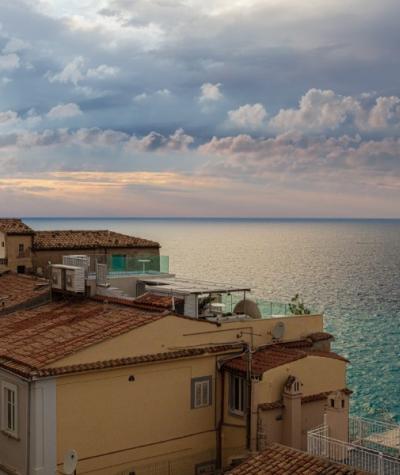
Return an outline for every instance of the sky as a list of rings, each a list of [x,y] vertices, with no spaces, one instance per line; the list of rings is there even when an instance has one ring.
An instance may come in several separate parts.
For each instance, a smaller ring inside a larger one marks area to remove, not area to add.
[[[394,0],[190,0],[16,0],[0,3],[0,216],[176,216],[273,217],[400,217],[400,27],[400,1]]]

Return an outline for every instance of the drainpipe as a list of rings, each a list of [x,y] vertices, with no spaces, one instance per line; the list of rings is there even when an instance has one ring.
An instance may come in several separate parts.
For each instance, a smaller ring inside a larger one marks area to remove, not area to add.
[[[27,419],[27,452],[26,459],[27,471],[27,475],[30,475],[30,456],[31,442],[30,444],[31,438],[31,390],[32,382],[28,380],[28,398]]]
[[[246,426],[246,444],[247,450],[251,451],[251,436],[252,432],[251,428],[252,416],[252,386],[251,369],[252,365],[251,348],[250,344],[246,344],[247,350],[247,372],[246,376],[247,382],[247,400],[246,417],[247,421]]]
[[[217,440],[217,469],[218,471],[222,470],[222,430],[224,422],[224,418],[225,390],[225,374],[223,366],[220,371],[221,379],[221,389],[220,412],[220,416],[218,425]]]

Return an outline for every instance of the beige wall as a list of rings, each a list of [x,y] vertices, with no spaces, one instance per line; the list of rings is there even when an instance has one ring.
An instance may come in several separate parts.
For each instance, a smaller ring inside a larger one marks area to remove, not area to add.
[[[290,374],[295,376],[303,383],[302,390],[303,396],[313,395],[328,391],[334,391],[346,387],[346,362],[344,361],[332,358],[315,356],[307,356],[307,357],[279,367],[270,370],[265,373],[257,389],[265,394],[265,402],[273,402],[281,399],[284,384]]]
[[[159,248],[107,248],[109,249],[101,248],[98,249],[81,249],[67,250],[69,249],[61,250],[35,250],[33,256],[33,262],[35,273],[39,267],[44,271],[47,269],[49,260],[53,264],[61,264],[63,256],[68,255],[86,255],[90,256],[105,255],[115,255],[138,256],[159,256]]]
[[[271,331],[278,321],[284,321],[286,329],[285,338],[290,339],[296,339],[303,338],[311,333],[323,330],[323,316],[318,316],[300,316],[286,317],[282,319],[271,319],[253,320],[238,322],[223,323],[219,326],[207,322],[172,316],[167,316],[156,322],[149,324],[120,336],[98,344],[67,357],[53,364],[53,366],[58,367],[66,365],[104,360],[106,354],[108,359],[170,351],[182,347],[194,345],[205,345],[230,342],[251,341],[251,333],[254,333],[253,342],[255,346],[272,342]]]
[[[32,240],[32,236],[20,235],[6,235],[5,246],[6,244],[6,256],[8,260],[8,268],[14,271],[17,271],[18,266],[25,266],[27,272],[32,271],[32,258],[31,254]],[[24,252],[21,256],[19,253],[19,247],[20,243],[24,245]]]
[[[20,474],[26,474],[26,468],[27,443],[28,397],[28,384],[15,376],[0,370],[0,387],[2,391],[2,382],[7,382],[17,386],[18,408],[18,413],[17,438],[11,437],[0,429],[0,471],[2,466],[6,469],[12,469]],[[0,427],[3,428],[3,413],[0,413]],[[1,394],[0,401],[3,409],[3,394]]]
[[[187,456],[200,453],[209,454],[210,450],[215,450],[216,409],[215,386],[216,360],[215,355],[181,361],[177,361],[65,377],[57,379],[57,459],[60,464],[66,451],[73,446],[79,455],[78,473],[86,473],[94,469],[94,473],[113,474],[141,464],[150,464],[175,453]],[[213,376],[213,397],[212,405],[204,408],[191,409],[191,377]],[[131,383],[128,378],[132,375],[136,378]]]

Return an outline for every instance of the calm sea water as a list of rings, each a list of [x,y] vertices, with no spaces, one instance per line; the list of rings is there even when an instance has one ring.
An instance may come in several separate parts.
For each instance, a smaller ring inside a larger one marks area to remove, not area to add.
[[[354,413],[372,417],[391,417],[400,421],[400,220],[276,220],[137,219],[25,219],[34,229],[109,229],[156,240],[162,243],[162,254],[169,255],[171,271],[183,276],[242,284],[258,289],[267,298],[286,301],[299,291],[306,303],[320,306],[324,309],[326,330],[335,334],[334,349],[352,361],[348,373],[348,386],[354,390],[352,409]]]

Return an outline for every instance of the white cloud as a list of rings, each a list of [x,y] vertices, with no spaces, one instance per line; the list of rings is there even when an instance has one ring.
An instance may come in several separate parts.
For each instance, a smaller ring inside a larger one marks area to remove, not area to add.
[[[119,68],[115,67],[108,66],[104,64],[101,65],[95,68],[88,69],[86,75],[88,78],[103,79],[110,77],[116,76],[119,72]]]
[[[69,103],[65,104],[60,104],[54,107],[48,112],[47,117],[54,119],[59,119],[70,118],[82,115],[82,112],[78,104],[73,103]]]
[[[400,125],[400,98],[395,96],[390,97],[378,97],[374,106],[371,110],[368,117],[368,126],[372,129],[385,129],[393,125]]]
[[[149,96],[148,94],[144,92],[145,93],[138,94],[134,96],[133,100],[136,102],[142,102],[146,100]]]
[[[372,107],[369,102],[372,97],[372,94],[363,94],[358,97],[342,96],[331,90],[310,89],[300,100],[298,109],[281,109],[269,122],[270,130],[277,132],[296,130],[302,132],[309,132],[314,134],[338,129],[343,126],[362,132],[387,131],[400,128],[400,98],[396,96],[384,97],[378,97]]]
[[[17,121],[18,119],[18,115],[15,111],[7,110],[9,111],[1,112],[0,113],[0,124],[7,124],[11,122],[13,123]]]
[[[84,79],[83,66],[84,68],[84,60],[82,56],[76,57],[69,63],[60,72],[55,74],[47,73],[47,76],[50,82],[55,82],[66,83],[70,82],[77,86],[78,82]]]
[[[219,88],[223,85],[220,83],[215,84],[209,83],[205,83],[200,87],[201,93],[201,94],[199,98],[199,102],[202,103],[210,103],[219,101],[223,99],[223,95]]]
[[[266,123],[267,113],[263,105],[258,103],[252,105],[248,104],[242,106],[235,110],[228,111],[228,118],[227,125],[238,129],[251,130],[258,130],[265,127]]]
[[[77,56],[58,73],[54,74],[47,72],[46,76],[50,82],[55,82],[66,83],[70,82],[77,86],[79,82],[88,79],[104,79],[108,77],[113,77],[117,75],[119,71],[119,68],[108,66],[103,64],[94,68],[87,69],[85,66],[85,59],[81,56]]]
[[[141,138],[132,137],[127,144],[127,149],[147,152],[156,151],[165,151],[169,150],[180,151],[186,151],[194,141],[193,137],[186,134],[182,128],[175,130],[175,132],[167,137],[157,132],[153,131]]]
[[[16,53],[23,50],[31,48],[30,47],[30,45],[26,42],[19,38],[12,37],[14,38],[10,38],[4,47],[2,51],[2,52],[6,54],[11,53]]]
[[[143,93],[138,94],[133,97],[133,101],[139,103],[149,100],[155,97],[157,97],[167,99],[171,97],[172,95],[171,91],[169,89],[163,88],[165,89],[160,89],[152,93],[143,92]]]
[[[278,132],[292,130],[319,132],[335,129],[345,122],[348,116],[352,114],[357,116],[361,114],[362,110],[359,102],[350,96],[341,96],[336,94],[331,90],[310,89],[300,100],[298,109],[281,109],[277,115],[270,120],[270,127]]]
[[[11,71],[19,68],[20,66],[20,60],[19,56],[14,53],[10,54],[4,55],[0,55],[0,71]]]

